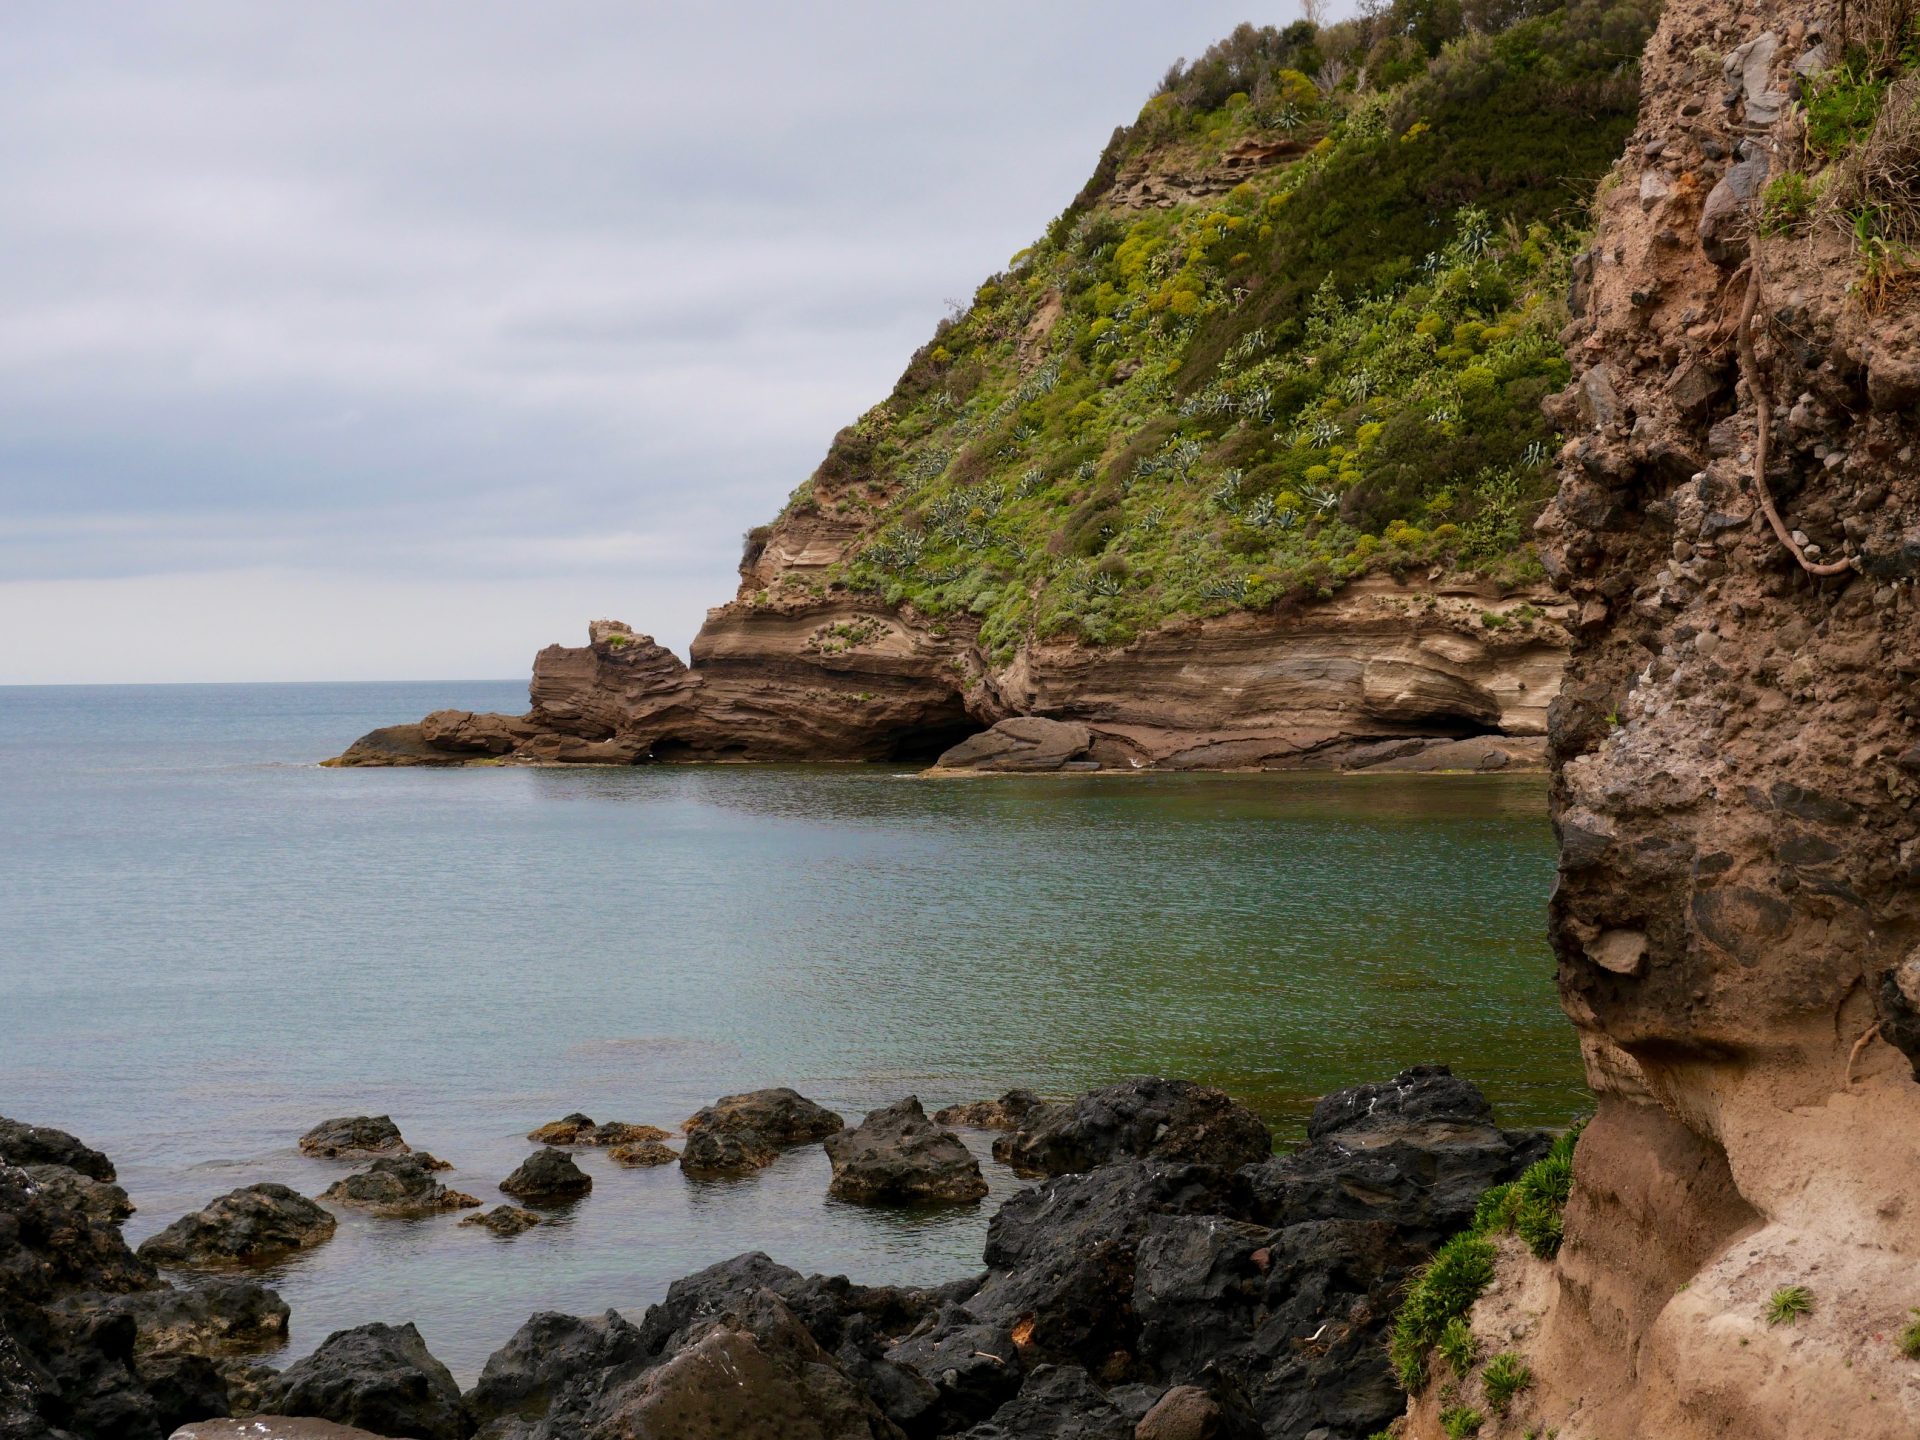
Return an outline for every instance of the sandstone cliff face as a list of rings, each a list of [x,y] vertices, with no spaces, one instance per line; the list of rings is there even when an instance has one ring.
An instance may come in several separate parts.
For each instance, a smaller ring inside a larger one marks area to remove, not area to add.
[[[1920,1368],[1896,1344],[1920,1299],[1920,1100],[1914,1015],[1920,996],[1920,695],[1920,469],[1920,315],[1896,292],[1871,314],[1853,288],[1862,267],[1837,225],[1755,239],[1742,196],[1803,153],[1785,98],[1839,21],[1808,6],[1673,0],[1645,59],[1642,125],[1603,200],[1599,231],[1583,271],[1584,313],[1567,335],[1579,373],[1563,403],[1578,434],[1563,455],[1563,484],[1539,531],[1578,618],[1571,667],[1551,713],[1552,807],[1563,855],[1551,916],[1564,1006],[1580,1033],[1599,1109],[1577,1150],[1564,1247],[1553,1270],[1511,1256],[1475,1323],[1528,1354],[1536,1382],[1510,1423],[1553,1424],[1561,1436],[1911,1436],[1920,1432]],[[1768,521],[1752,473],[1761,455],[1790,539],[1826,577],[1805,569]],[[1809,1291],[1813,1310],[1793,1324],[1768,1324],[1769,1296],[1793,1284]],[[1735,335],[1759,257],[1750,385]],[[1408,1429],[1437,1435],[1430,1395]],[[1757,423],[1763,397],[1772,414],[1764,448]]]

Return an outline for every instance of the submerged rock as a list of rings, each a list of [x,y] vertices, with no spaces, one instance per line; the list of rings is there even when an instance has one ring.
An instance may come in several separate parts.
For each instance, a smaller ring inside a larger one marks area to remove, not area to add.
[[[323,1191],[321,1198],[387,1218],[416,1218],[481,1205],[477,1197],[451,1189],[433,1178],[434,1158],[421,1153],[377,1159],[366,1170],[343,1178]]]
[[[535,1152],[499,1185],[502,1191],[517,1198],[550,1201],[573,1199],[586,1194],[592,1189],[592,1179],[579,1169],[571,1155],[555,1148],[547,1147]]]
[[[397,1327],[376,1323],[332,1333],[313,1354],[291,1365],[270,1388],[269,1401],[276,1412],[292,1416],[309,1416],[370,1430],[379,1435],[412,1437],[416,1440],[467,1440],[475,1427],[450,1372],[429,1351],[412,1323]]]
[[[989,1190],[973,1155],[954,1133],[929,1121],[916,1097],[911,1096],[867,1115],[859,1127],[830,1134],[823,1143],[834,1170],[828,1192],[838,1198],[865,1204],[900,1204],[969,1203],[983,1198]]]
[[[1016,1129],[1029,1113],[1042,1102],[1031,1090],[1015,1087],[996,1099],[952,1105],[935,1112],[932,1118],[939,1124],[956,1127],[983,1129]]]
[[[686,1140],[680,1159],[682,1169],[693,1174],[742,1173],[770,1165],[782,1149],[820,1140],[845,1128],[842,1118],[784,1086],[724,1097],[690,1117],[685,1126]]]
[[[631,1168],[648,1167],[671,1163],[679,1158],[679,1153],[663,1143],[653,1140],[644,1140],[634,1143],[617,1145],[608,1151],[609,1158],[620,1165]]]
[[[181,1267],[210,1267],[258,1264],[322,1243],[333,1236],[337,1221],[324,1208],[286,1186],[271,1182],[238,1188],[175,1222],[142,1243],[137,1254],[148,1263]]]
[[[411,1149],[390,1116],[367,1116],[339,1117],[321,1122],[300,1138],[299,1149],[304,1154],[321,1158],[357,1160],[410,1153]]]
[[[0,1163],[29,1168],[40,1165],[58,1165],[95,1181],[111,1183],[117,1179],[115,1168],[106,1155],[89,1147],[68,1132],[0,1117]]]
[[[480,1226],[499,1236],[512,1237],[543,1223],[535,1212],[514,1205],[501,1205],[486,1211],[464,1217],[459,1223],[463,1226]]]
[[[577,1112],[542,1126],[529,1133],[527,1138],[536,1143],[553,1146],[576,1145],[603,1147],[665,1140],[669,1132],[650,1125],[616,1122],[598,1124],[584,1114]]]
[[[1263,1122],[1221,1091],[1189,1081],[1142,1077],[1087,1094],[1075,1101],[1043,1105],[1028,1112],[1015,1132],[994,1142],[993,1156],[1024,1174],[1066,1174],[1131,1157],[1231,1167],[1257,1162],[1272,1154],[1272,1139]]]

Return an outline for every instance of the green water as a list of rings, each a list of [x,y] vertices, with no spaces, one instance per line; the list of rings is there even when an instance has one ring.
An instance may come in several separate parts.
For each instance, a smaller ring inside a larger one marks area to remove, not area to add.
[[[411,1140],[456,1163],[448,1183],[485,1197],[528,1149],[524,1131],[568,1111],[670,1125],[722,1092],[787,1083],[849,1115],[915,1092],[931,1107],[1023,1085],[1061,1095],[1141,1072],[1188,1076],[1225,1086],[1292,1138],[1316,1095],[1420,1061],[1446,1061],[1484,1086],[1507,1122],[1563,1122],[1584,1103],[1573,1036],[1555,1005],[1543,916],[1554,865],[1541,781],[1525,777],[1127,776],[925,782],[882,767],[329,772],[311,763],[374,724],[439,707],[518,708],[519,687],[481,686],[257,686],[0,691],[0,808],[10,819],[0,909],[0,1112],[71,1129],[113,1154],[140,1209],[127,1231],[136,1240],[234,1185],[273,1178],[317,1194],[340,1170],[292,1150],[306,1126],[331,1114],[390,1111]],[[643,1308],[677,1275],[746,1249],[868,1281],[935,1281],[975,1269],[990,1207],[904,1217],[827,1200],[825,1157],[814,1147],[743,1183],[693,1185],[674,1168],[626,1173],[589,1154],[593,1196],[511,1243],[441,1220],[411,1224],[346,1215],[335,1241],[268,1273],[294,1308],[296,1352],[343,1324],[415,1318],[437,1353],[467,1377],[532,1309]],[[996,1199],[1019,1183],[989,1163]]]

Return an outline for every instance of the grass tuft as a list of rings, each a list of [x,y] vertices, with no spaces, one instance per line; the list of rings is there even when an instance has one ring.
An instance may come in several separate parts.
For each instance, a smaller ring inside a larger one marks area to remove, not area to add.
[[[1457,1405],[1442,1411],[1439,1418],[1443,1430],[1450,1440],[1463,1440],[1478,1433],[1484,1423],[1484,1414],[1476,1408],[1464,1405]]]
[[[1514,1352],[1502,1352],[1488,1362],[1483,1378],[1488,1403],[1496,1415],[1506,1415],[1514,1396],[1531,1385],[1533,1378],[1530,1368]]]
[[[1811,1292],[1803,1285],[1791,1285],[1776,1289],[1770,1296],[1766,1312],[1767,1323],[1771,1326],[1785,1324],[1792,1325],[1801,1317],[1812,1313],[1813,1299]]]

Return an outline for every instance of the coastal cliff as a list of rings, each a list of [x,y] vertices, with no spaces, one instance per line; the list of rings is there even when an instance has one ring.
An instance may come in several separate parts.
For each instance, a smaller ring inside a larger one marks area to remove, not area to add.
[[[1920,1027],[1920,721],[1914,684],[1920,676],[1920,468],[1920,315],[1900,247],[1913,234],[1920,127],[1911,6],[1821,7],[1671,0],[1644,61],[1643,121],[1598,204],[1599,232],[1579,268],[1584,301],[1567,337],[1579,377],[1559,402],[1575,435],[1563,453],[1560,491],[1540,525],[1544,556],[1577,609],[1571,665],[1551,715],[1552,806],[1562,857],[1551,917],[1563,1003],[1580,1036],[1599,1110],[1575,1151],[1564,1231],[1533,1248],[1502,1240],[1496,1278],[1474,1307],[1459,1369],[1435,1362],[1404,1432],[1453,1436],[1477,1414],[1483,1435],[1909,1437],[1920,1432],[1920,1157]]]
[[[1558,343],[1575,249],[1561,192],[1597,181],[1633,122],[1647,7],[1585,1],[1536,14],[1476,7],[1474,27],[1410,8],[1329,27],[1241,28],[1191,64],[1177,64],[1134,122],[1116,131],[1083,190],[1035,242],[940,324],[885,399],[843,430],[776,519],[747,533],[735,598],[710,612],[685,665],[623,624],[596,622],[588,646],[543,651],[525,717],[446,714],[372,733],[338,759],[342,765],[930,758],[1000,720],[1036,716],[1090,728],[1079,764],[1104,768],[1452,763],[1439,747],[1472,736],[1466,765],[1535,764],[1570,636],[1528,532],[1551,490],[1556,427],[1540,407],[1570,376]]]

